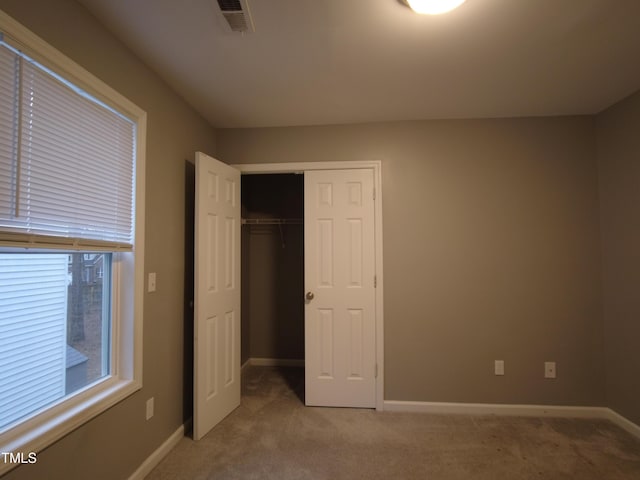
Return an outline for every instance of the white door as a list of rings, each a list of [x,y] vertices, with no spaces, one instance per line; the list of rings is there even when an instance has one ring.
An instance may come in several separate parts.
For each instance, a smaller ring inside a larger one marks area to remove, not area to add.
[[[196,156],[195,247],[195,287],[194,364],[194,410],[193,433],[194,439],[198,440],[240,404],[240,226],[240,171],[198,152]]]
[[[374,186],[373,170],[369,169],[348,170],[331,170],[305,171],[305,287],[306,291],[305,322],[305,401],[307,405],[346,407],[376,407],[375,299]]]

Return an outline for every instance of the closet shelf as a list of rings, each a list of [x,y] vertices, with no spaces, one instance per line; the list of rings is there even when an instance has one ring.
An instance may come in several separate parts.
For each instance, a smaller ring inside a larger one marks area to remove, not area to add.
[[[302,225],[304,220],[300,218],[242,218],[242,225]]]

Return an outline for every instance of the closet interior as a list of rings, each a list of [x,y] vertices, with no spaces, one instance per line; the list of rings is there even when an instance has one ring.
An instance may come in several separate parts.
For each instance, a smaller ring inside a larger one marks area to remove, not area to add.
[[[304,360],[304,174],[244,174],[241,179],[242,235],[242,316],[241,360],[243,364],[249,359]]]

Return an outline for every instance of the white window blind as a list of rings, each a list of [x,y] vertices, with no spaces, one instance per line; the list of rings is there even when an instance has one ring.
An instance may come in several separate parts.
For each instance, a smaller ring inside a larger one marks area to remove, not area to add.
[[[2,41],[0,45],[0,188],[0,241],[4,244],[32,244],[64,248],[99,247],[106,249],[131,249],[133,243],[134,207],[135,123],[60,78]]]
[[[16,192],[15,175],[16,162],[12,161],[17,156],[17,104],[18,98],[17,94],[16,59],[15,55],[5,48],[0,48],[0,186],[0,218],[9,218],[15,210],[14,200]]]

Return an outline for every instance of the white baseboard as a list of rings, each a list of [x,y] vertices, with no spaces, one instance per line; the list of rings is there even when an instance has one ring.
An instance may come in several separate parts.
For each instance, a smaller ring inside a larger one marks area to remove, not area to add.
[[[251,358],[244,363],[256,366],[270,366],[293,367],[304,367],[304,359],[285,359],[263,358]]]
[[[179,442],[183,438],[185,430],[184,425],[181,425],[166,441],[151,454],[129,478],[129,480],[143,480],[164,458]]]
[[[608,419],[612,422],[628,432],[634,436],[640,439],[640,427],[636,424],[609,408],[607,408],[606,417]]]
[[[427,402],[397,401],[385,400],[383,410],[390,411],[417,412],[443,414],[464,414],[518,416],[540,416],[563,417],[602,418],[606,418],[606,407],[585,407],[563,406],[535,405],[489,404],[465,403]]]
[[[640,427],[626,418],[609,408],[603,407],[560,406],[538,405],[487,404],[461,403],[433,402],[398,401],[385,400],[383,406],[383,410],[401,412],[415,412],[439,414],[464,414],[487,415],[556,417],[577,418],[600,418],[607,419],[636,437],[640,439]]]

